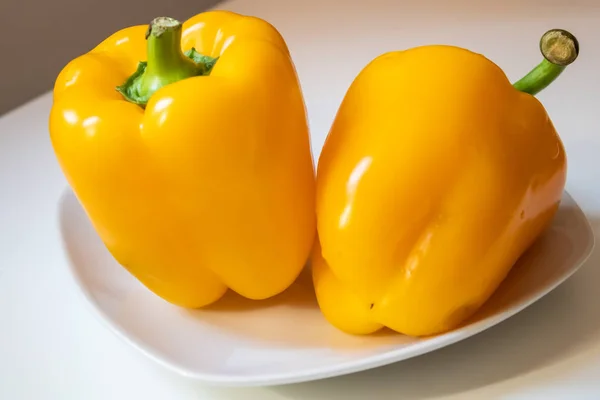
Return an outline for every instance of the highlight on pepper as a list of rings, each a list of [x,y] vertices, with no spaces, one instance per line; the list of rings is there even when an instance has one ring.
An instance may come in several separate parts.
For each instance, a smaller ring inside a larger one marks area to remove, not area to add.
[[[102,241],[115,259],[152,292],[169,302],[182,307],[196,308],[212,304],[230,290],[250,300],[264,299],[279,294],[292,284],[307,262],[317,230],[314,201],[315,179],[304,99],[286,43],[275,27],[261,19],[225,11],[209,11],[197,15],[182,23],[170,17],[158,17],[148,25],[131,26],[114,33],[89,52],[69,62],[56,78],[49,127],[54,153],[67,180]]]
[[[533,96],[550,85],[578,56],[579,44],[573,35],[563,30],[551,30],[542,36],[540,46],[544,59],[513,86],[498,66],[483,56],[455,46],[426,46],[383,54],[369,63],[352,82],[337,113],[318,161],[316,194],[318,242],[312,255],[312,275],[319,306],[327,320],[340,330],[353,334],[369,334],[385,328],[412,336],[434,335],[457,328],[477,312],[496,290],[520,257],[547,228],[557,211],[566,180],[566,155],[562,142],[542,104]]]

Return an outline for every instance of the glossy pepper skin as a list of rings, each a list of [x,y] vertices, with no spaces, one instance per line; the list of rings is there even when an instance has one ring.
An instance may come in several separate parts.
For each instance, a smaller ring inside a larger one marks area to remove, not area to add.
[[[163,86],[151,96],[145,108],[127,101],[116,89],[136,70],[139,61],[146,59],[146,26],[134,26],[115,33],[92,50],[69,63],[57,78],[49,124],[52,143],[63,172],[102,240],[115,259],[157,295],[176,305],[195,308],[213,303],[230,289],[249,299],[264,299],[284,291],[297,277],[309,257],[316,231],[314,202],[315,180],[304,101],[293,64],[283,38],[273,26],[260,19],[223,11],[210,11],[198,15],[183,23],[181,45],[183,51],[193,47],[202,54],[219,58],[209,76],[192,77]]]
[[[350,86],[339,109],[319,159],[317,173],[317,221],[319,241],[313,252],[313,278],[319,305],[326,319],[342,331],[355,334],[369,334],[385,327],[410,336],[434,335],[456,328],[482,306],[493,293],[522,254],[549,224],[559,204],[566,180],[566,152],[542,104],[533,96],[515,89],[500,68],[482,55],[452,46],[425,46],[381,55],[365,67]]]

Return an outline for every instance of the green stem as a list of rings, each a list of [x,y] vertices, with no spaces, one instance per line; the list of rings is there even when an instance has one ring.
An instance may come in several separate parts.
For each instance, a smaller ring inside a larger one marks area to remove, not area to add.
[[[197,70],[195,63],[185,56],[181,49],[181,42],[182,26],[180,22],[171,18],[165,17],[159,17],[151,22],[147,36],[147,68],[140,80],[139,92],[143,95],[150,95],[162,87],[186,78],[196,76]]]
[[[117,89],[128,101],[145,107],[149,99],[156,91],[165,86],[178,81],[195,76],[208,75],[217,59],[201,55],[192,49],[184,55],[181,48],[182,24],[173,18],[165,17],[158,17],[151,22],[146,34],[147,44],[147,62],[139,62],[138,69]]]
[[[554,29],[545,33],[540,40],[540,49],[544,57],[541,63],[534,68],[526,75],[518,81],[513,84],[516,89],[529,94],[534,95],[540,92],[552,83],[565,69],[570,64],[575,61],[579,53],[579,45],[577,40],[574,35],[564,30],[558,29]]]

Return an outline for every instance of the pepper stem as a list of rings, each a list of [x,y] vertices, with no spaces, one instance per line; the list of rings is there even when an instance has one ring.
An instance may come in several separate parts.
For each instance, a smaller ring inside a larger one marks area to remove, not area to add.
[[[534,68],[526,75],[518,81],[513,84],[516,89],[529,94],[534,95],[540,92],[552,83],[566,68],[570,64],[575,61],[579,53],[579,45],[576,37],[569,32],[561,29],[553,29],[546,32],[542,37],[540,41],[540,49],[544,58],[541,63]]]
[[[139,63],[137,71],[128,78],[125,83],[116,89],[129,101],[145,107],[150,97],[159,89],[169,84],[191,77],[209,74],[216,61],[216,58],[201,55],[192,49],[184,54],[181,47],[182,24],[175,19],[168,17],[157,17],[150,23],[146,34],[147,46],[147,61]]]

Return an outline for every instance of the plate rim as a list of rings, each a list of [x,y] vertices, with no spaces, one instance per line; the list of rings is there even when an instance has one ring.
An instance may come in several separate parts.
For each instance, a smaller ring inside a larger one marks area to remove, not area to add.
[[[166,369],[207,385],[221,387],[254,387],[284,385],[326,379],[360,372],[411,359],[440,349],[473,337],[511,318],[544,297],[566,281],[584,266],[592,254],[596,244],[596,239],[589,218],[570,193],[564,189],[562,201],[567,197],[583,218],[589,239],[589,244],[573,267],[541,291],[503,313],[493,315],[444,334],[413,345],[409,348],[392,349],[383,353],[364,357],[357,360],[343,362],[323,367],[313,367],[297,372],[289,372],[270,374],[258,377],[249,377],[197,372],[181,366],[156,353],[152,348],[131,338],[123,327],[108,316],[95,300],[75,267],[70,253],[66,247],[62,227],[62,209],[58,213],[62,249],[66,257],[68,273],[73,283],[78,287],[77,291],[79,296],[83,297],[85,306],[101,324],[121,340]],[[67,186],[58,200],[59,208],[67,196],[72,195],[78,200],[71,188]],[[467,329],[470,334],[463,334]]]

